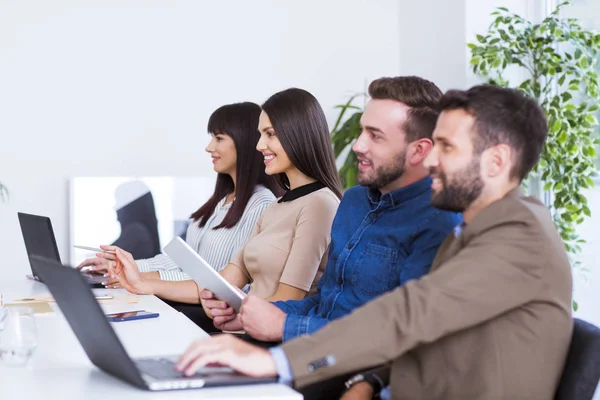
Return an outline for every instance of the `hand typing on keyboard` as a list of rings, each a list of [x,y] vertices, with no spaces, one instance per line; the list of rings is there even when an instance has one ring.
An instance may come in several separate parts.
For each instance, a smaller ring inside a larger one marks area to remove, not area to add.
[[[229,374],[233,373],[232,368],[220,366],[215,364],[206,366],[200,369],[193,375],[188,377],[182,372],[175,370],[175,362],[167,358],[156,358],[154,359],[142,359],[136,360],[136,364],[140,371],[155,378],[160,380],[180,378],[191,378],[209,375],[210,374],[225,373]]]

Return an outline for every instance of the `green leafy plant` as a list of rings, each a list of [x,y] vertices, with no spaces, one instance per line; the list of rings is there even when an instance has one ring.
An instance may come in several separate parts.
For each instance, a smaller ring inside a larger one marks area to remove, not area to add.
[[[597,141],[594,132],[598,122],[595,115],[599,107],[599,89],[596,65],[600,48],[600,34],[582,28],[575,18],[560,19],[560,9],[570,3],[564,1],[542,22],[535,24],[501,7],[491,14],[495,17],[486,35],[476,35],[477,43],[470,43],[472,70],[487,79],[489,83],[507,87],[517,87],[540,103],[547,115],[549,126],[549,135],[541,159],[532,174],[542,182],[544,191],[551,194],[550,208],[565,245],[573,261],[583,242],[576,233],[575,226],[591,215],[583,190],[594,186],[596,150]],[[507,80],[507,72],[512,75],[521,74],[525,76],[516,82]]]
[[[0,199],[1,201],[5,201],[8,200],[9,192],[8,194],[8,190],[0,181]]]
[[[339,172],[343,188],[347,189],[353,186],[357,185],[358,161],[354,152],[349,149],[361,133],[360,120],[363,112],[361,108],[352,104],[356,99],[367,96],[363,93],[352,95],[345,104],[335,106],[340,109],[340,113],[333,128],[331,133],[334,152],[336,160],[345,153],[348,153]],[[348,111],[354,111],[352,114],[344,119]]]

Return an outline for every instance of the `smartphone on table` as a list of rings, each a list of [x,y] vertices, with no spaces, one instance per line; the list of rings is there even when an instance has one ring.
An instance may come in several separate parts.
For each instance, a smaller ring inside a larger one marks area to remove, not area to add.
[[[107,318],[112,322],[119,322],[132,320],[152,318],[155,318],[159,316],[159,313],[155,313],[142,310],[133,311],[118,313],[106,314]]]

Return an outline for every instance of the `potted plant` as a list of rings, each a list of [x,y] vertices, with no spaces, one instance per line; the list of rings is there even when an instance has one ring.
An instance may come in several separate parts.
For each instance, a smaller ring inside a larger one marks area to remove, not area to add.
[[[346,153],[345,159],[339,171],[341,181],[344,189],[357,185],[358,161],[355,154],[350,148],[361,132],[360,121],[363,111],[361,108],[352,104],[356,100],[360,98],[367,98],[364,93],[354,94],[345,104],[335,106],[340,109],[340,113],[332,130],[331,135],[336,160]],[[344,118],[349,111],[354,112],[344,120]]]

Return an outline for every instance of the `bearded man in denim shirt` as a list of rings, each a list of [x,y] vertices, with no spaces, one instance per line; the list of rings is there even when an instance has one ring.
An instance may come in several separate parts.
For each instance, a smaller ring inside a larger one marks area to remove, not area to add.
[[[201,293],[205,307],[210,308],[216,326],[223,330],[244,330],[255,339],[268,342],[279,342],[315,332],[333,320],[344,316],[377,297],[413,279],[417,279],[428,272],[439,246],[454,227],[462,223],[460,214],[435,209],[430,202],[432,196],[429,172],[422,163],[432,148],[432,135],[438,116],[438,102],[442,95],[440,89],[432,82],[416,77],[379,78],[369,85],[370,100],[366,106],[361,121],[362,133],[351,149],[356,153],[359,168],[358,181],[361,185],[349,189],[343,197],[332,226],[328,263],[315,295],[299,300],[282,301],[271,303],[253,296],[246,298],[240,314],[234,314],[232,309],[222,302],[215,300],[211,292],[205,291]]]

